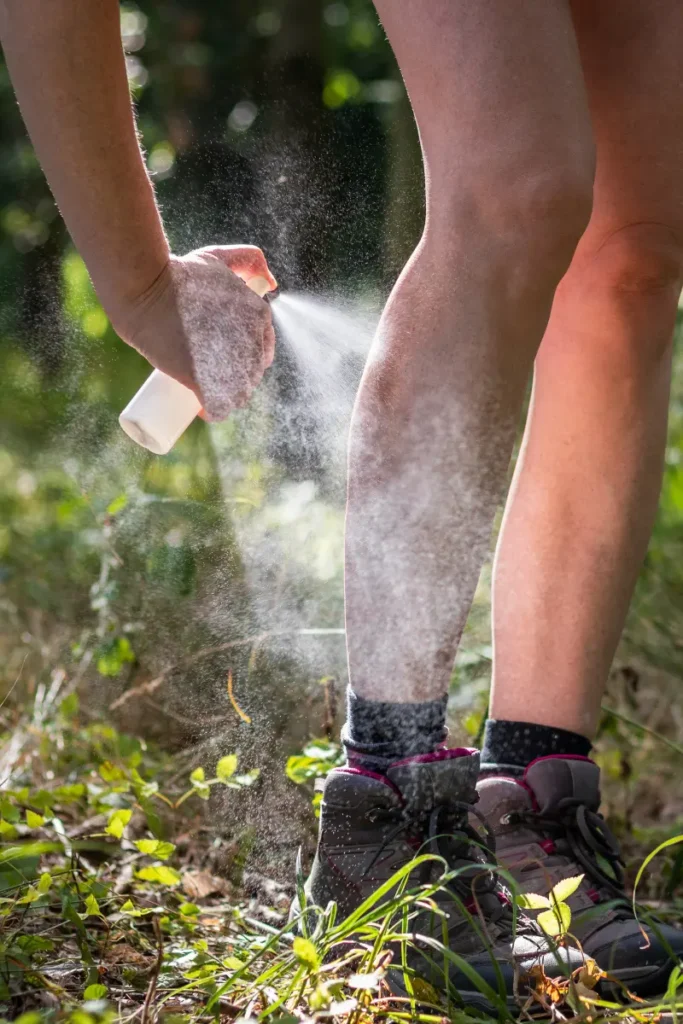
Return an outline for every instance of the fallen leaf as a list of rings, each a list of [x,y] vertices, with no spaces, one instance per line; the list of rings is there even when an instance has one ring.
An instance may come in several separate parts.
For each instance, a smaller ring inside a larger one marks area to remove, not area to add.
[[[594,991],[580,982],[575,982],[574,991],[575,991],[580,1000],[590,1003],[600,999],[600,996]]]
[[[542,965],[535,965],[528,973],[531,982],[530,987],[536,995],[542,998],[549,999],[553,1004],[561,1002],[563,998],[563,992],[559,985],[551,978],[547,976]]]
[[[599,968],[595,960],[587,958],[585,964],[574,972],[573,976],[576,984],[592,990],[602,978],[607,977],[606,972]]]
[[[104,960],[107,965],[114,965],[121,964],[138,966],[143,967],[150,967],[154,962],[155,958],[142,953],[127,943],[118,943],[105,950],[104,956]]]
[[[215,931],[222,930],[224,923],[224,918],[214,917],[201,915],[201,924],[203,928]]]
[[[183,890],[188,897],[193,900],[203,899],[211,895],[219,894],[224,895],[230,892],[230,884],[226,879],[215,876],[205,871],[188,871],[182,874],[181,886]]]

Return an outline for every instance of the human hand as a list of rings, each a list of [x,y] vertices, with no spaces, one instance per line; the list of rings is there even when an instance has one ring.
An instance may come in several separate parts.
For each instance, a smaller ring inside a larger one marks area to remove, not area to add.
[[[182,257],[170,256],[167,266],[151,287],[119,317],[112,317],[112,323],[122,338],[135,348],[154,366],[193,390],[202,404],[204,418],[213,422],[225,419],[233,409],[245,405],[274,357],[275,339],[269,305],[246,286],[245,281],[256,276],[263,277],[276,289],[277,284],[260,249],[254,246],[211,246],[196,250]]]

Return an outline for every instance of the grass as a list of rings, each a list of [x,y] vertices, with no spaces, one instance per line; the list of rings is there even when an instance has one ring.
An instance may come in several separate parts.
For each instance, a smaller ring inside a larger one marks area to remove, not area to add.
[[[257,772],[241,774],[236,756],[221,757],[212,776],[197,768],[181,779],[169,755],[102,722],[88,721],[75,694],[58,681],[38,692],[28,709],[7,701],[1,710],[6,730],[0,755],[6,771],[0,802],[0,1016],[26,1024],[48,1021],[93,1024],[100,1022],[198,1022],[207,1020],[328,1021],[368,1024],[386,1019],[432,1022],[469,1020],[456,995],[445,1006],[430,987],[415,981],[411,998],[391,998],[386,979],[410,945],[409,922],[449,878],[448,872],[430,886],[410,890],[407,870],[396,876],[345,920],[337,920],[336,907],[308,909],[303,928],[287,918],[295,880],[278,882],[249,870],[248,853],[237,841],[222,841],[229,851],[220,874],[211,869],[217,839],[201,825],[217,802],[240,801],[240,790],[260,785]],[[524,1017],[546,1019],[657,1021],[661,1013],[683,1011],[683,994],[676,994],[683,975],[675,970],[668,994],[662,1001],[624,1006],[599,1000],[588,988],[539,976],[524,1009]],[[320,741],[289,762],[288,775],[303,784],[331,769],[337,753],[335,746]],[[431,953],[436,964],[455,956],[434,939]],[[487,992],[503,1020],[510,1015],[496,992]]]
[[[213,662],[191,680],[188,651],[245,642],[242,621],[205,628],[204,614],[219,594],[222,607],[235,604],[232,591],[212,590],[215,573],[233,577],[240,545],[225,542],[229,526],[203,434],[188,436],[171,459],[119,464],[109,448],[69,452],[84,462],[66,466],[56,393],[46,392],[27,360],[14,353],[2,379],[17,426],[0,450],[0,612],[9,625],[0,631],[3,700],[0,709],[0,1018],[31,1024],[236,1020],[373,1024],[385,1019],[467,1020],[457,1003],[424,1009],[388,999],[389,943],[407,946],[403,927],[425,891],[376,900],[364,910],[362,928],[320,907],[307,937],[286,922],[296,882],[281,865],[254,867],[249,830],[239,824],[244,800],[263,784],[229,755],[179,766],[165,750],[116,729],[103,709],[118,697],[128,730],[166,738],[175,711],[186,712],[188,680],[201,695],[205,715],[219,707],[238,722],[241,707],[207,699],[206,682],[225,678]],[[597,753],[610,820],[623,841],[632,883],[645,865],[637,890],[667,921],[682,922],[683,846],[664,846],[650,864],[647,856],[681,832],[680,777],[683,719],[680,707],[680,661],[683,512],[683,358],[678,348],[661,512],[606,700]],[[484,711],[490,664],[486,577],[455,672],[453,717],[466,732],[455,741],[476,737]],[[540,977],[525,1015],[555,1021],[656,1021],[662,1012],[680,1013],[677,973],[664,1004],[613,1006],[577,1002],[568,987]],[[234,442],[231,454],[244,468],[232,489],[240,528],[260,544],[263,510],[271,532],[277,515],[281,474],[267,460]],[[338,536],[327,524],[320,534],[321,577],[304,573],[288,547],[279,584],[324,627],[341,622],[341,587],[330,583],[328,534]],[[321,740],[284,764],[290,783],[308,787],[334,764],[337,748]],[[310,688],[297,679],[294,705],[303,721]],[[249,638],[239,679],[243,688],[257,651]],[[273,676],[277,694],[292,673]],[[325,704],[324,721],[333,728],[335,710]],[[27,683],[14,684],[26,657]],[[114,416],[97,405],[102,425]],[[77,692],[93,694],[80,707]],[[421,1008],[433,1000],[422,990]]]

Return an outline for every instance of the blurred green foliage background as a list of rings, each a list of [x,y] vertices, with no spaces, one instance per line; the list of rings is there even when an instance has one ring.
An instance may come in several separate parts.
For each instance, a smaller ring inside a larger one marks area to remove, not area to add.
[[[341,576],[341,465],[326,470],[305,423],[278,416],[297,386],[284,352],[253,410],[218,428],[197,422],[163,460],[134,448],[118,429],[116,416],[149,371],[143,360],[115,337],[66,234],[23,127],[6,70],[0,66],[0,687],[30,696],[66,679],[79,686],[88,715],[108,717],[173,746],[189,742],[248,752],[254,763],[334,728],[344,674],[343,638],[337,632],[343,623]],[[262,245],[284,289],[384,294],[420,233],[423,198],[417,139],[405,92],[374,10],[368,0],[234,0],[152,0],[121,5],[122,33],[143,144],[175,251],[213,242],[250,242]],[[683,364],[679,347],[661,512],[609,690],[599,754],[611,782],[609,809],[627,828],[669,834],[683,815],[683,799],[661,783],[680,777],[683,718],[680,683],[683,648]],[[485,572],[454,676],[452,706],[457,729],[475,735],[485,707],[489,667],[488,584]],[[228,670],[234,675],[236,698],[252,719],[251,726],[235,714],[224,688]],[[317,685],[322,675],[335,677],[336,687]]]

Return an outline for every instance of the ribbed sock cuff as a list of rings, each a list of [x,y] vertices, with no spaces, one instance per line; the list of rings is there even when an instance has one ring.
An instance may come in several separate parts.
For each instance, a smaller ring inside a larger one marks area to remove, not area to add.
[[[395,761],[421,754],[432,753],[445,741],[448,733],[445,722],[447,695],[435,701],[407,703],[372,701],[357,695],[349,688],[347,692],[347,720],[342,731],[342,740],[350,760],[371,767],[385,767]]]
[[[508,774],[519,774],[532,761],[539,757],[552,755],[579,756],[589,756],[592,744],[585,736],[568,730],[525,722],[487,719],[485,726],[481,758],[481,772],[510,770]]]

